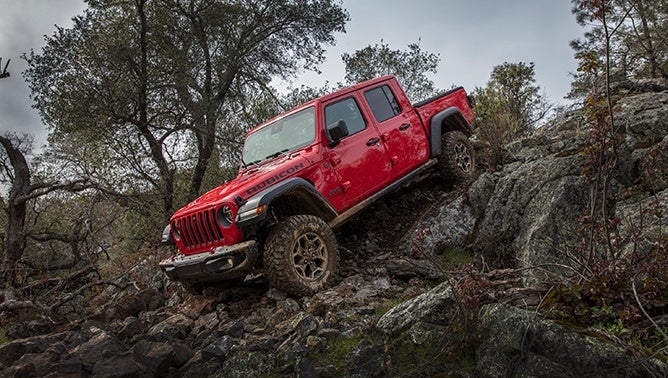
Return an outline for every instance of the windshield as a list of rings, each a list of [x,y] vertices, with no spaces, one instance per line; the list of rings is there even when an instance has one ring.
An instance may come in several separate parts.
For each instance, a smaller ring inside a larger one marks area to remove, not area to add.
[[[276,121],[258,130],[248,136],[245,142],[242,155],[242,163],[246,166],[264,161],[275,157],[283,153],[287,153],[308,145],[312,143],[315,139],[315,107],[310,107],[282,119]]]

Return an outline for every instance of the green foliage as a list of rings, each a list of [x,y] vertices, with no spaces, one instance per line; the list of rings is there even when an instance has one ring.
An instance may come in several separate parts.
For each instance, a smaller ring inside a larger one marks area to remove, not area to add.
[[[323,45],[334,43],[333,33],[343,31],[349,15],[333,1],[284,1],[198,0],[186,5],[176,0],[90,1],[88,11],[75,19],[71,29],[60,28],[49,38],[41,53],[26,56],[29,66],[26,75],[38,110],[51,129],[50,141],[55,155],[66,157],[73,175],[90,177],[104,186],[106,191],[124,195],[129,191],[155,191],[158,200],[145,205],[162,208],[166,219],[174,207],[175,189],[186,188],[188,200],[198,195],[204,183],[208,186],[224,173],[210,171],[227,162],[226,149],[238,149],[243,129],[233,126],[228,128],[223,116],[238,110],[251,93],[272,91],[268,84],[274,77],[287,78],[304,68],[313,69],[324,57]],[[190,170],[184,186],[175,182],[175,171]]]
[[[668,20],[668,1],[661,0],[572,0],[574,13],[579,23],[587,29],[583,38],[570,42],[577,56],[584,54],[592,54],[600,59],[609,58],[610,70],[621,77],[650,78],[668,77]],[[574,77],[568,98],[583,99],[595,88],[604,86],[603,77],[598,73],[587,70],[578,70]]]
[[[471,264],[473,261],[473,257],[470,251],[460,248],[454,247],[450,247],[452,248],[447,248],[439,252],[438,255],[441,259],[445,270],[456,270],[460,269],[463,265],[467,264]]]
[[[351,54],[346,53],[341,56],[346,68],[345,80],[348,85],[386,75],[395,75],[412,101],[417,101],[427,98],[436,92],[433,81],[428,78],[427,74],[436,73],[440,59],[439,55],[423,51],[420,47],[419,41],[408,45],[408,50],[393,50],[381,40],[379,44],[370,45]]]
[[[334,366],[337,372],[341,374],[348,371],[347,362],[348,357],[360,343],[368,337],[368,336],[362,333],[360,333],[350,337],[342,336],[338,336],[327,339],[327,345],[325,350],[314,355],[314,362],[319,365],[324,366],[330,365]]]
[[[508,118],[508,125],[512,128],[507,131],[511,138],[522,135],[530,131],[546,114],[549,108],[540,92],[540,87],[535,84],[535,67],[533,62],[527,64],[523,62],[515,63],[506,62],[493,68],[490,78],[485,88],[476,88],[473,93],[476,99],[476,114],[482,124],[497,121],[500,115]]]
[[[476,87],[472,93],[476,100],[476,108],[477,122],[479,127],[477,133],[481,140],[487,143],[489,150],[487,160],[492,169],[502,162],[502,154],[503,146],[509,142],[529,133],[548,112],[550,107],[540,92],[540,87],[535,84],[535,78],[534,63],[510,63],[506,62],[493,68],[490,79],[484,88]]]

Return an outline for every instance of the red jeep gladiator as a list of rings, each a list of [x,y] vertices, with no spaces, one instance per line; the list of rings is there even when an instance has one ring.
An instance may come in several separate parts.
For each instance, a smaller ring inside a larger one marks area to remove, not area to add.
[[[308,102],[268,121],[247,133],[238,177],[208,192],[176,212],[163,232],[163,243],[175,243],[180,253],[160,262],[161,268],[170,279],[179,281],[192,289],[207,283],[241,278],[254,269],[262,266],[270,285],[293,295],[307,295],[323,289],[333,280],[339,260],[337,243],[332,230],[378,198],[423,174],[429,168],[436,167],[446,182],[456,184],[468,181],[475,171],[474,153],[469,139],[474,119],[473,101],[463,88],[457,88],[412,105],[395,77],[387,76],[364,82]]]

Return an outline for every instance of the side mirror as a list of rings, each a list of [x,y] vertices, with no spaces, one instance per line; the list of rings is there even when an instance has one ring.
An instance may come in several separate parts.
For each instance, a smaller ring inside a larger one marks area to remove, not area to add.
[[[330,148],[336,146],[340,141],[340,140],[349,135],[349,131],[346,124],[344,120],[339,120],[328,125],[327,126],[327,130],[330,137],[332,141],[330,144]]]

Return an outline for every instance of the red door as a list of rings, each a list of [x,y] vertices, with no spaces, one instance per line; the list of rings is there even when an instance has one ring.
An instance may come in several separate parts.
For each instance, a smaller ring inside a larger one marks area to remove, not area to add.
[[[345,210],[376,192],[387,184],[390,177],[391,166],[384,143],[377,129],[364,115],[355,96],[351,96],[341,99],[336,99],[324,105],[325,125],[344,120],[348,129],[349,135],[341,139],[338,144],[330,148],[329,154],[331,163],[339,176],[342,190],[347,202],[342,210]]]
[[[364,97],[378,129],[382,139],[385,143],[392,168],[393,181],[412,171],[427,160],[429,151],[428,141],[420,119],[409,104],[399,104],[389,83],[364,91]]]

